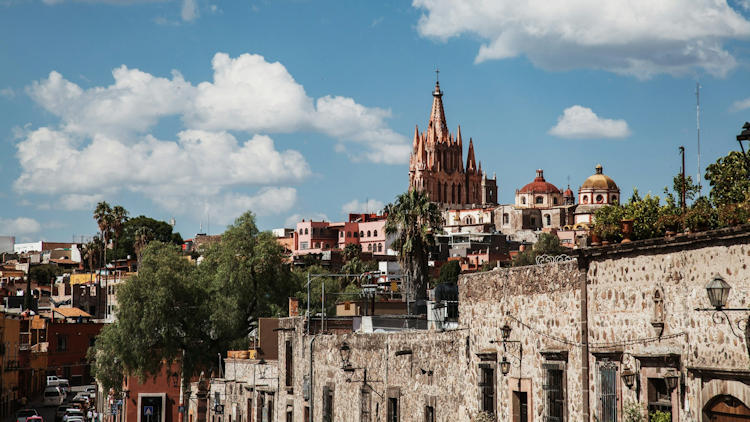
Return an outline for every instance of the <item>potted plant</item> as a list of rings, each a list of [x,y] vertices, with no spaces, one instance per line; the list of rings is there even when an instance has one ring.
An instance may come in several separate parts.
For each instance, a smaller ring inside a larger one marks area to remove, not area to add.
[[[632,242],[630,238],[632,236],[633,230],[634,219],[627,218],[621,220],[621,228],[623,236],[622,243]]]

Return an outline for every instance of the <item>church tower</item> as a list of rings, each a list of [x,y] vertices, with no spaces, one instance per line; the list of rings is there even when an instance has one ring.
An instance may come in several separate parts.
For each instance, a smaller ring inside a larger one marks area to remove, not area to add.
[[[420,133],[418,127],[415,127],[409,173],[410,181],[410,189],[416,189],[427,192],[432,201],[446,207],[462,207],[492,205],[497,204],[497,188],[496,177],[489,179],[481,167],[481,161],[477,165],[472,138],[469,140],[468,151],[465,166],[463,159],[463,143],[460,125],[455,136],[448,130],[442,98],[443,93],[437,80],[432,94],[433,102],[426,130]]]

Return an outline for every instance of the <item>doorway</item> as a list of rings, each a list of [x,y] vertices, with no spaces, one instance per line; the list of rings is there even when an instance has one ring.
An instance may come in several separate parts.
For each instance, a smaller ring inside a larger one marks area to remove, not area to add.
[[[513,394],[512,408],[513,412],[513,422],[528,422],[528,397],[527,392],[523,391],[514,391]]]
[[[730,395],[719,395],[711,399],[706,405],[703,410],[704,416],[704,421],[717,422],[750,422],[750,409],[740,400]]]

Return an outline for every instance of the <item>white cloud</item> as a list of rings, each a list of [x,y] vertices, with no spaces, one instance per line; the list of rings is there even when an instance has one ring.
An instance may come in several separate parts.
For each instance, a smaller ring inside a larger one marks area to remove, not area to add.
[[[342,213],[346,215],[352,213],[378,213],[383,210],[385,204],[381,201],[373,199],[369,199],[365,201],[360,201],[356,199],[346,203],[342,207]]]
[[[7,99],[11,99],[15,98],[15,91],[10,87],[5,87],[7,88],[0,89],[0,97],[3,97]]]
[[[285,227],[290,228],[294,228],[299,221],[300,223],[303,219],[315,221],[330,221],[325,213],[310,213],[304,214],[296,213],[289,216],[285,221]]]
[[[735,101],[730,108],[730,111],[735,111],[733,112],[744,110],[750,108],[750,98],[746,98],[746,99]]]
[[[197,5],[196,0],[183,0],[181,11],[181,16],[183,21],[189,22],[195,20],[199,15],[198,9]]]
[[[559,117],[556,125],[549,130],[549,134],[563,138],[574,139],[607,138],[623,138],[631,135],[626,121],[621,119],[608,119],[597,116],[591,109],[578,105],[574,105],[564,110],[563,115]]]
[[[6,219],[0,218],[0,233],[6,235],[16,235],[31,234],[39,232],[41,229],[41,224],[32,218],[23,217],[19,217],[14,219]]]
[[[86,210],[93,211],[96,204],[104,200],[105,200],[104,195],[100,194],[86,195],[88,194],[72,194],[68,195],[64,195],[58,199],[58,203],[62,209],[74,211],[79,211]]]
[[[750,22],[729,6],[725,0],[611,0],[527,1],[507,0],[486,1],[482,0],[413,0],[413,7],[425,10],[417,26],[421,35],[444,40],[466,34],[484,40],[476,57],[476,62],[494,59],[504,59],[524,55],[536,65],[544,69],[559,70],[586,68],[602,69],[643,79],[660,73],[683,74],[699,69],[716,76],[723,76],[736,66],[736,60],[722,45],[723,40],[746,39],[750,34]]]

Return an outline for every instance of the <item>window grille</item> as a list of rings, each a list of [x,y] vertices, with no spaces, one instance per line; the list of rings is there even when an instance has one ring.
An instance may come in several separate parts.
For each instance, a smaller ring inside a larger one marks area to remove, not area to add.
[[[546,368],[545,384],[543,386],[545,398],[545,409],[544,422],[564,422],[564,398],[563,381],[564,371],[560,368],[555,367],[551,368]]]
[[[615,362],[607,361],[600,364],[599,368],[600,388],[600,400],[601,404],[600,411],[600,422],[617,422],[617,405],[616,382],[616,378],[617,368]]]

